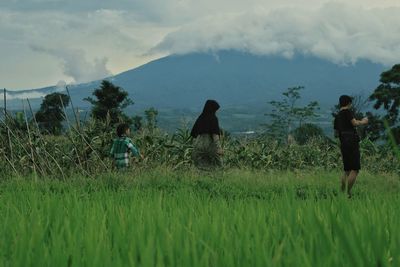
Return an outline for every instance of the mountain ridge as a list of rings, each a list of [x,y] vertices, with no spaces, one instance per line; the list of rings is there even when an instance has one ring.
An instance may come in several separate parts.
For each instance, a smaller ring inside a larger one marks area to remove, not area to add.
[[[134,101],[135,105],[127,110],[140,110],[150,106],[161,109],[199,109],[206,99],[212,98],[218,100],[222,107],[241,107],[251,106],[259,108],[272,100],[279,99],[281,94],[286,88],[296,86],[304,86],[305,90],[301,93],[305,102],[316,100],[324,106],[330,106],[334,104],[340,94],[357,94],[361,92],[369,95],[379,83],[379,74],[385,70],[385,66],[367,61],[359,61],[353,65],[345,66],[338,65],[319,58],[297,55],[291,59],[275,56],[259,56],[236,51],[221,51],[217,53],[195,53],[184,55],[172,55],[155,60],[138,67],[110,77],[106,78],[126,90]],[[90,106],[83,99],[91,94],[100,84],[101,80],[69,86],[71,97],[75,105],[84,108]],[[33,93],[44,95],[59,89],[55,85],[37,89],[8,92],[11,97],[16,97],[23,94],[28,95]],[[11,106],[18,106],[18,101],[9,100]],[[40,97],[32,100],[37,108]]]

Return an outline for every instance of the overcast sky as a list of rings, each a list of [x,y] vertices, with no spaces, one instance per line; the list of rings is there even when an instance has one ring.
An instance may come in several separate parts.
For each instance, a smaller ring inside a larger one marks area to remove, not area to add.
[[[316,56],[327,59],[338,64],[351,64],[362,58],[388,65],[400,62],[400,0],[340,0],[336,1],[312,0],[113,0],[0,0],[0,87],[15,89],[35,88],[58,84],[61,80],[70,83],[79,83],[103,78],[141,65],[151,60],[173,53],[183,54],[198,51],[212,52],[221,49],[235,49],[261,55],[278,54],[289,58],[297,53]]]

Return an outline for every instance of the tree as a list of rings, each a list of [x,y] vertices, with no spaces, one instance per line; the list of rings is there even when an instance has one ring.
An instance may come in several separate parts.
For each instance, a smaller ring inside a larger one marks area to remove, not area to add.
[[[91,113],[93,118],[100,120],[105,120],[108,116],[110,119],[110,123],[113,124],[117,123],[121,121],[130,122],[130,119],[123,113],[123,109],[128,106],[133,104],[133,101],[128,97],[128,93],[120,87],[116,86],[109,81],[103,80],[101,84],[100,88],[94,90],[93,94],[96,98],[96,100],[90,97],[83,99],[87,101],[92,104],[92,108]]]
[[[381,84],[375,89],[373,93],[369,98],[370,102],[374,102],[374,107],[377,111],[383,107],[386,114],[382,117],[382,121],[386,121],[390,130],[395,133],[400,133],[399,119],[400,99],[400,64],[398,64],[393,66],[390,70],[386,71],[381,74],[380,79]]]
[[[374,108],[379,110],[382,106],[387,113],[385,117],[390,126],[394,125],[398,122],[400,101],[400,64],[395,65],[388,71],[382,72],[380,80],[381,84],[376,88],[374,92],[369,99],[374,102]]]
[[[23,112],[19,111],[20,112],[16,112],[15,118],[14,122],[15,120],[15,126],[19,129],[26,129],[26,125],[25,116]]]
[[[311,123],[306,123],[296,128],[292,133],[294,139],[298,144],[303,145],[310,141],[311,140],[317,138],[325,138],[325,135],[321,127]]]
[[[135,131],[140,131],[142,128],[143,123],[142,122],[143,119],[142,116],[137,115],[132,118],[133,124]]]
[[[146,121],[146,125],[149,130],[152,130],[156,128],[157,126],[157,119],[158,111],[154,108],[152,107],[146,110],[145,111]]]
[[[40,127],[51,134],[55,134],[56,135],[61,133],[62,129],[62,123],[64,119],[64,112],[63,107],[67,107],[70,102],[69,96],[61,93],[51,93],[53,94],[46,95],[43,101],[39,110],[35,115],[35,117]]]
[[[266,115],[271,118],[271,123],[266,125],[268,129],[268,135],[281,141],[284,137],[287,140],[293,128],[300,127],[305,123],[319,116],[315,113],[319,108],[318,102],[314,101],[305,106],[298,106],[297,103],[301,98],[300,91],[305,88],[301,86],[289,88],[282,95],[284,96],[283,100],[279,101],[272,101],[268,102],[273,106],[272,112]]]
[[[362,138],[367,138],[371,140],[372,141],[376,141],[382,138],[383,134],[385,131],[384,121],[380,115],[372,113],[373,112],[366,112],[365,116],[366,116],[369,120],[368,125],[367,125],[363,127],[363,131],[361,131],[360,136]],[[361,118],[364,117],[364,116],[359,117]]]

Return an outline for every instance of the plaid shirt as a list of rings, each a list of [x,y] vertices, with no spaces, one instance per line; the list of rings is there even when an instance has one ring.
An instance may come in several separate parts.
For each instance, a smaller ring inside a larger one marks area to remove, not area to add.
[[[139,152],[138,150],[133,144],[130,138],[129,138],[125,136],[121,136],[123,137],[115,138],[110,153],[113,158],[114,158],[116,167],[119,169],[128,167],[129,165],[129,151],[131,152],[133,156],[139,156]]]

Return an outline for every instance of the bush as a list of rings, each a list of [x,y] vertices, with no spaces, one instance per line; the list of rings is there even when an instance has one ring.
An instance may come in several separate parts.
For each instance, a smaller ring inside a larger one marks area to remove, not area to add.
[[[292,134],[295,140],[298,144],[303,145],[310,141],[310,140],[318,138],[325,139],[326,137],[321,127],[318,126],[314,124],[308,123],[306,123],[299,127],[294,130]]]
[[[99,174],[111,170],[111,160],[108,156],[112,141],[115,137],[114,128],[104,122],[90,120],[78,129],[72,126],[63,136],[45,136],[33,125],[29,126],[30,136],[24,131],[9,127],[6,123],[2,124],[0,142],[5,145],[0,148],[0,157],[3,177],[13,174],[24,175],[36,172],[39,176],[51,176],[59,178],[67,177],[69,173],[88,175]],[[227,137],[223,137],[222,144],[225,153],[223,159],[225,168],[238,168],[268,170],[290,170],[314,168],[330,170],[341,170],[341,159],[339,147],[334,140],[330,140],[325,137],[310,137],[304,144],[300,142],[288,145],[279,143],[273,140],[260,136],[252,139],[246,139]],[[176,169],[185,169],[191,165],[192,141],[188,129],[181,129],[173,134],[167,134],[158,129],[148,129],[144,128],[132,137],[133,141],[139,148],[144,156],[143,160],[136,160],[135,168],[153,168],[157,166],[164,166]],[[362,162],[363,168],[375,172],[395,172],[400,173],[400,160],[389,145],[379,146],[366,139],[361,142]]]

